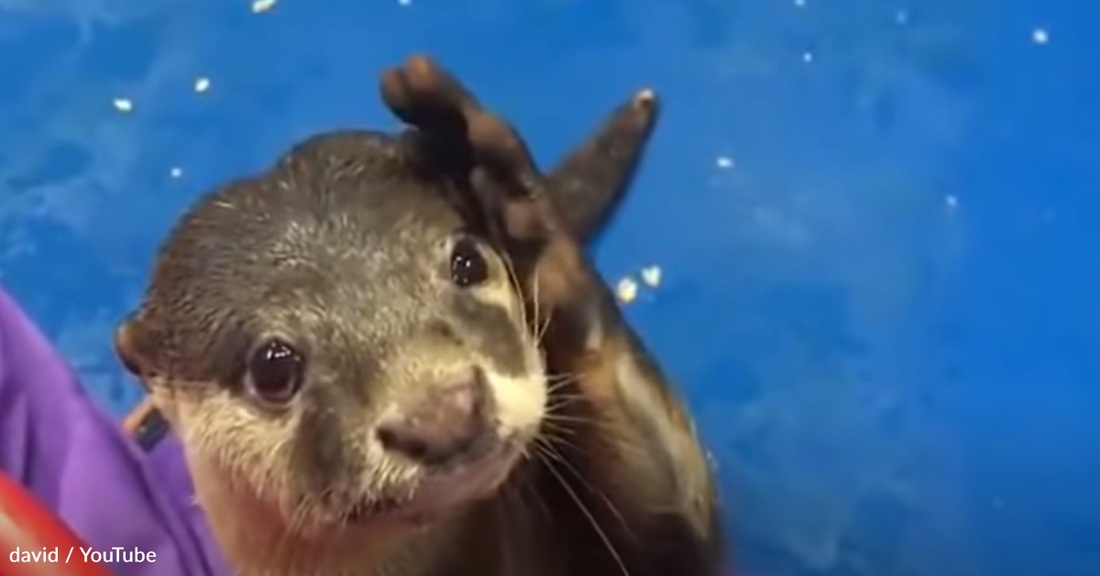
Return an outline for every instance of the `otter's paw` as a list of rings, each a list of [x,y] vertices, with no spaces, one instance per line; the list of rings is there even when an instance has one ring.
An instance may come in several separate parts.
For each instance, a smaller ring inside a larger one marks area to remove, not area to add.
[[[382,97],[394,114],[420,131],[453,142],[462,142],[472,158],[469,175],[475,203],[505,247],[519,276],[526,281],[525,291],[539,310],[549,313],[568,303],[584,300],[582,287],[592,286],[594,277],[585,261],[582,248],[553,206],[548,195],[547,182],[536,166],[525,142],[509,122],[483,108],[472,93],[448,71],[426,56],[418,55],[409,58],[403,66],[384,72],[381,84]],[[653,103],[651,93],[642,93],[632,104],[640,113]]]

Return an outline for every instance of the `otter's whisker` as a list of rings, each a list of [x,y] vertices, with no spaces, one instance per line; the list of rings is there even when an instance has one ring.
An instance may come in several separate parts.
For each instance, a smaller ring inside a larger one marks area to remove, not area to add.
[[[558,437],[572,436],[575,431],[562,424],[549,421],[544,421],[542,424],[542,431],[555,436]]]
[[[510,283],[516,294],[523,294],[523,287],[513,264],[509,258],[502,258],[503,263]],[[518,309],[519,313],[518,317],[523,328],[524,334],[532,333],[533,320],[528,317],[528,312],[526,306],[522,305],[522,299],[521,304]]]
[[[559,386],[577,381],[581,376],[580,374],[572,373],[559,373],[557,374],[551,374],[547,376],[548,383]]]
[[[532,483],[529,477],[521,475],[517,480],[519,489],[526,492],[530,495],[532,501],[537,504],[546,519],[551,519],[553,515],[549,507],[543,498],[543,496]],[[523,506],[521,501],[520,506]]]
[[[630,576],[630,573],[610,538],[602,528],[595,516],[588,508],[574,490],[556,469],[550,459],[543,459],[546,469],[556,480],[586,518],[622,572],[623,576]],[[543,453],[544,445],[536,449]]]
[[[598,497],[604,502],[610,512],[615,516],[630,539],[637,542],[638,538],[631,530],[628,522],[619,509],[607,495],[607,494],[600,490],[579,471],[553,446],[553,439],[548,439],[547,443],[543,444],[544,449],[552,453],[558,455],[556,461],[563,465],[577,480],[586,490]]]
[[[562,389],[579,381],[580,376],[575,374],[562,374],[564,375],[550,376],[547,378],[548,392],[552,394],[556,393]],[[579,396],[579,394],[571,394],[574,396]]]
[[[554,423],[575,424],[598,424],[601,422],[598,419],[579,415],[572,415],[551,413],[546,415],[547,419]]]
[[[551,323],[552,311],[548,311],[544,318],[539,312],[539,287],[540,283],[538,279],[542,262],[540,259],[535,265],[532,272],[534,287],[533,289],[536,313],[536,320],[539,324],[536,334],[535,339],[537,345],[541,345],[549,328]]]
[[[547,386],[547,392],[555,397],[568,398],[579,398],[582,396],[578,393],[570,392],[562,390],[575,383],[575,379],[567,379],[557,382],[549,382]]]
[[[547,403],[547,408],[551,411],[558,411],[576,402],[580,402],[584,400],[583,397],[575,395],[555,395],[551,402]]]

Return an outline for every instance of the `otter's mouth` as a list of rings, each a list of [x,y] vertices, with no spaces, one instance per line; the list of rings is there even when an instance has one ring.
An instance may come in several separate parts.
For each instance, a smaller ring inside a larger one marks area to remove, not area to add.
[[[419,524],[430,522],[458,508],[491,495],[507,477],[522,452],[523,443],[515,439],[489,442],[472,457],[460,463],[441,469],[425,469],[417,485],[407,498],[387,498],[364,501],[351,508],[345,518],[345,522],[353,524],[372,524],[391,521]]]

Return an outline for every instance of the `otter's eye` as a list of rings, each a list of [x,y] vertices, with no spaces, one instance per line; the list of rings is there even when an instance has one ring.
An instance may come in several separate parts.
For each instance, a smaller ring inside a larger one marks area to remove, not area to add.
[[[486,281],[489,275],[489,269],[488,264],[476,241],[466,236],[457,240],[453,246],[451,254],[450,267],[451,280],[460,287],[468,287],[480,284]]]
[[[290,345],[280,340],[271,340],[256,350],[249,363],[249,381],[252,391],[263,400],[274,403],[283,403],[291,400],[301,387],[303,381],[304,361],[300,353]]]

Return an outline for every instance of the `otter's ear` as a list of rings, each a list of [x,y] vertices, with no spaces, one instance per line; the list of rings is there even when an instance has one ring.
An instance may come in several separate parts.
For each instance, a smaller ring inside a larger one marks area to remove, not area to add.
[[[140,379],[144,376],[159,372],[155,362],[155,355],[152,346],[155,342],[139,312],[126,318],[119,324],[115,331],[114,343],[115,349],[120,361],[128,372]]]
[[[658,115],[658,103],[655,93],[650,90],[641,90],[625,103],[616,108],[598,129],[562,160],[547,176],[547,190],[558,213],[576,239],[583,243],[591,241],[604,229],[628,189],[641,159]]]

